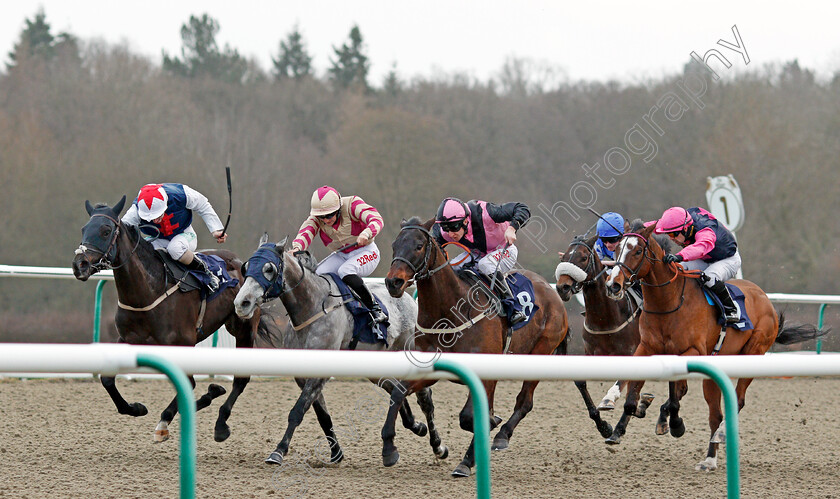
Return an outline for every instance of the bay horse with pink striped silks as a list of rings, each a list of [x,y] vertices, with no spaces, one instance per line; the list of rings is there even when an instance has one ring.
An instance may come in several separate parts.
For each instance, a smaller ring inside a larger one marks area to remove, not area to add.
[[[620,300],[630,284],[637,280],[642,284],[644,306],[640,319],[640,343],[633,355],[764,355],[774,343],[789,344],[816,338],[826,333],[811,325],[786,326],[783,315],[779,316],[764,291],[751,281],[736,279],[728,281],[744,292],[743,309],[748,319],[742,318],[745,329],[721,326],[718,321],[718,310],[709,304],[698,281],[699,272],[685,270],[677,263],[664,263],[665,252],[652,235],[656,225],[645,226],[638,220],[623,237],[616,252],[616,264],[606,283],[610,296]],[[709,471],[717,469],[717,451],[725,437],[720,388],[711,379],[705,379],[702,385],[709,412],[708,419],[711,435],[706,458],[695,466],[696,470]],[[688,386],[685,380],[669,382],[669,399],[662,407],[656,433],[661,435],[669,431],[675,438],[685,433],[685,424],[679,415],[680,401],[687,392]],[[644,381],[630,381],[623,413],[606,444],[618,444],[634,411]],[[739,411],[744,407],[746,391],[752,378],[740,378],[735,387]]]

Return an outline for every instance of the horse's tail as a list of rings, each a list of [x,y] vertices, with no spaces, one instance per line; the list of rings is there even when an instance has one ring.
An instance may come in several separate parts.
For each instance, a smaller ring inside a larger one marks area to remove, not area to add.
[[[260,319],[257,330],[257,336],[269,344],[274,348],[283,348],[284,344],[282,330],[277,324],[273,315],[268,309],[261,309]]]
[[[821,329],[812,324],[800,324],[786,325],[784,311],[779,316],[779,324],[777,336],[775,342],[786,345],[796,343],[821,337],[830,332],[831,328]]]

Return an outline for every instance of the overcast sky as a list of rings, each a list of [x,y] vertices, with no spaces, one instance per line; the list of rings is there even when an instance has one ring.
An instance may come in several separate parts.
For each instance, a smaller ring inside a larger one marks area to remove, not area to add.
[[[269,70],[280,41],[298,25],[319,76],[325,72],[335,47],[345,42],[353,24],[359,25],[371,63],[370,83],[378,86],[394,62],[401,78],[459,71],[483,80],[497,75],[507,57],[526,58],[561,70],[569,80],[634,80],[679,72],[692,51],[702,54],[715,47],[730,55],[735,69],[746,66],[739,55],[715,44],[721,39],[735,43],[732,26],[736,24],[750,59],[747,70],[798,58],[802,66],[814,69],[825,79],[840,68],[840,30],[835,26],[840,15],[840,3],[828,1],[770,1],[758,2],[712,1],[693,2],[661,1],[614,1],[442,0],[407,1],[389,0],[328,0],[290,1],[246,0],[147,0],[141,1],[101,0],[9,0],[0,6],[0,54],[5,63],[25,23],[42,6],[54,33],[65,30],[83,39],[100,38],[112,43],[126,42],[136,53],[147,54],[160,64],[161,50],[180,56],[180,27],[193,15],[208,14],[220,22],[219,45],[228,44]]]

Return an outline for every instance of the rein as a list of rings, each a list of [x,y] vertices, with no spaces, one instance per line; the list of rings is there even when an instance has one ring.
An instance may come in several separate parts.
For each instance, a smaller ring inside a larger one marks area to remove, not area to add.
[[[392,266],[394,261],[401,261],[408,265],[414,273],[414,276],[406,283],[405,287],[410,286],[414,282],[429,278],[433,275],[447,266],[450,262],[445,248],[441,246],[440,250],[444,253],[444,263],[437,267],[430,269],[434,262],[429,260],[432,255],[432,245],[437,246],[437,243],[429,230],[422,226],[416,225],[407,225],[402,227],[400,232],[409,229],[415,229],[420,231],[427,237],[426,250],[422,265],[419,270],[424,270],[424,273],[420,273],[415,265],[407,259],[396,255],[392,260]],[[483,312],[478,315],[468,320],[455,328],[426,328],[421,326],[415,321],[416,329],[426,334],[445,334],[458,333],[473,326],[480,321],[488,316]],[[453,244],[463,248],[468,254],[460,263],[469,257],[469,249],[465,246],[456,242],[450,242],[445,245]],[[436,258],[436,252],[433,257]]]
[[[140,235],[138,235],[138,240],[128,257],[123,263],[115,267],[113,265],[112,259],[116,259],[117,241],[119,237],[121,224],[117,219],[105,214],[93,214],[90,218],[99,217],[104,217],[114,223],[114,229],[110,240],[107,249],[103,251],[95,245],[91,243],[83,241],[80,245],[74,252],[75,255],[83,254],[90,249],[97,252],[101,255],[98,261],[91,263],[91,267],[97,271],[101,270],[116,269],[120,268],[125,265],[130,257],[136,250],[140,242]],[[113,258],[108,257],[113,250],[115,254]]]
[[[673,309],[666,311],[654,311],[643,308],[643,312],[659,315],[664,315],[676,312],[682,307],[685,297],[685,287],[688,279],[698,279],[703,273],[697,270],[685,270],[682,265],[672,261],[668,268],[673,271],[673,275],[668,281],[659,284],[649,283],[639,278],[639,282],[644,286],[655,288],[663,287],[673,283],[680,276],[684,276],[683,284],[678,305]],[[650,251],[648,239],[637,233],[627,233],[624,237],[631,236],[640,238],[645,244],[643,258],[633,271],[622,262],[617,260],[615,265],[619,266],[623,270],[625,269],[631,274],[627,281],[632,282],[636,280],[645,259],[653,264],[658,262],[665,263],[662,259],[655,258],[655,255],[649,256]]]

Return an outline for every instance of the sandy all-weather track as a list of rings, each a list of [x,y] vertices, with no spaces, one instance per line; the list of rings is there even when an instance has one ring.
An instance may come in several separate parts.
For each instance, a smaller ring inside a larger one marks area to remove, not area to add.
[[[416,437],[398,423],[396,440],[402,459],[392,469],[381,466],[380,416],[387,403],[367,381],[330,381],[324,393],[347,458],[340,465],[320,466],[316,457],[324,439],[311,411],[295,435],[285,468],[262,464],[285,430],[287,414],[298,394],[298,388],[288,379],[255,379],[247,387],[230,419],[232,435],[225,443],[215,443],[212,437],[218,402],[197,415],[197,497],[286,497],[302,487],[308,489],[304,497],[475,497],[475,478],[453,479],[449,475],[464,453],[470,437],[458,427],[457,414],[465,400],[467,388],[443,381],[434,386],[437,421],[451,457],[444,461],[435,461],[426,437]],[[174,497],[178,495],[180,418],[171,427],[174,439],[159,445],[151,441],[158,415],[175,392],[167,380],[120,380],[127,400],[145,402],[151,413],[139,419],[118,415],[103,388],[95,380],[28,380],[0,379],[0,460],[0,497],[116,497],[125,498]],[[726,468],[707,474],[695,471],[693,466],[704,457],[709,435],[706,410],[699,381],[690,381],[682,411],[689,431],[680,439],[654,435],[655,411],[644,420],[633,419],[620,446],[607,447],[586,415],[578,392],[571,382],[543,382],[536,391],[534,409],[514,433],[509,450],[491,454],[494,497],[598,497],[610,496],[707,498],[726,496]],[[750,388],[740,423],[742,496],[748,498],[795,497],[799,498],[840,497],[839,451],[836,444],[840,431],[840,378],[758,379]],[[506,419],[512,410],[519,383],[507,381],[498,385],[496,413]],[[644,388],[657,394],[657,408],[668,388],[665,382],[649,382]],[[606,383],[590,383],[590,389],[599,396],[609,387]],[[200,380],[196,391],[205,391],[209,381]],[[412,396],[414,414],[422,417]],[[724,451],[719,463],[727,465]]]

